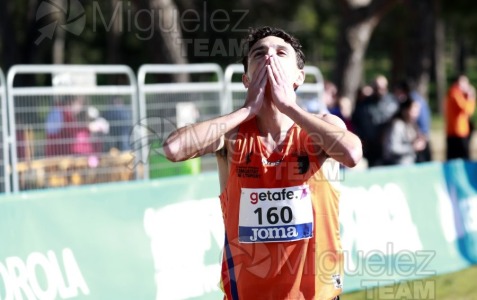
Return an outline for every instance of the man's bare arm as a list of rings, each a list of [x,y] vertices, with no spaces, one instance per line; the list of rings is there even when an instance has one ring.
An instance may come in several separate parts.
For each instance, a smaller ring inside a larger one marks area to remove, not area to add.
[[[186,126],[179,129],[171,133],[163,144],[163,148],[166,156],[169,160],[177,162],[197,157],[206,154],[215,152],[224,147],[224,135],[235,128],[244,121],[250,117],[250,109],[245,108],[241,108],[231,113],[206,121]]]
[[[256,115],[262,106],[267,78],[267,67],[266,69],[267,58],[264,58],[260,63],[258,68],[254,72],[252,80],[247,85],[248,90],[246,99],[243,107],[227,115],[181,128],[171,133],[164,143],[163,147],[167,158],[172,161],[181,161],[200,156],[209,153],[215,152],[224,147],[224,136],[243,122],[251,118]]]

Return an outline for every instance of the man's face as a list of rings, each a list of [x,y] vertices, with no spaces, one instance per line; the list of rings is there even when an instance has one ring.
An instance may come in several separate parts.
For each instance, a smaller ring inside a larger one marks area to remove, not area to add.
[[[249,51],[248,58],[248,69],[247,76],[249,80],[251,80],[258,64],[264,60],[268,60],[271,56],[275,56],[279,58],[280,63],[283,68],[285,73],[289,75],[290,83],[295,83],[297,76],[302,71],[297,67],[296,52],[291,45],[286,42],[281,38],[274,36],[268,36],[256,42]]]
[[[387,79],[383,76],[378,76],[375,80],[375,85],[376,93],[381,96],[387,94],[388,90],[388,83]]]

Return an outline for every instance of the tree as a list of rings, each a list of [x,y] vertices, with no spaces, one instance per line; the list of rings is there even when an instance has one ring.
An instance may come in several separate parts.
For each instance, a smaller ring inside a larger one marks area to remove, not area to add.
[[[467,67],[467,59],[470,54],[472,54],[471,50],[477,46],[477,40],[474,33],[477,31],[477,20],[475,17],[475,12],[477,8],[477,2],[473,1],[450,1],[440,0],[436,3],[441,6],[440,15],[439,17],[445,22],[447,31],[447,39],[451,41],[455,50],[452,58],[454,62],[454,75],[469,71]]]
[[[113,15],[111,30],[107,36],[107,63],[114,64],[118,64],[121,62],[122,54],[120,44],[121,39],[122,31],[121,31],[123,24],[121,24],[121,18],[118,17],[114,18],[114,13]],[[119,0],[109,0],[112,13],[118,5],[122,5]]]
[[[66,34],[65,30],[56,30],[53,39],[52,56],[52,60],[53,64],[65,64],[65,52]],[[54,16],[54,19],[52,19],[52,22],[56,22],[61,25],[66,24],[66,17],[64,13],[56,13],[57,8],[51,4],[50,9],[51,9],[50,16]],[[68,9],[68,3],[64,0],[57,0],[57,5],[58,5],[66,10]],[[54,25],[57,26],[59,25]]]
[[[435,40],[434,61],[434,70],[436,85],[436,96],[438,100],[438,110],[441,114],[444,109],[444,98],[447,88],[446,84],[445,47],[445,26],[444,22],[441,17],[441,4],[437,1],[435,7],[435,25],[434,36]]]
[[[154,22],[154,26],[157,33],[149,43],[152,55],[152,59],[154,63],[161,63],[184,64],[188,63],[187,55],[185,50],[185,46],[182,42],[182,31],[180,22],[178,9],[175,3],[171,0],[149,0],[149,8],[159,16],[159,22]],[[182,82],[190,80],[188,74],[177,74],[173,76],[175,81]]]
[[[379,32],[382,37],[386,37],[379,42],[388,46],[388,51],[391,52],[392,63],[391,82],[394,83],[401,80],[406,79],[414,83],[415,87],[424,97],[428,99],[428,87],[432,73],[432,64],[434,55],[435,43],[435,39],[433,34],[436,20],[435,15],[435,0],[423,0],[419,1],[405,0],[401,4],[396,6],[393,10],[381,23],[385,29]],[[395,24],[400,24],[398,28]]]
[[[2,68],[5,73],[12,65],[22,63],[26,64],[35,62],[35,57],[41,56],[41,51],[37,50],[34,43],[38,34],[36,25],[35,14],[39,0],[25,0],[21,1],[3,1],[0,5],[0,32],[2,49]]]
[[[433,55],[434,55],[433,51],[435,43],[434,35],[435,21],[434,9],[435,0],[421,0],[419,1],[406,1],[409,7],[410,19],[411,17],[407,43],[408,47],[406,70],[407,78],[415,82],[417,90],[428,99],[428,86],[430,79]]]
[[[14,3],[10,1],[2,1],[2,7],[0,10],[0,20],[1,24],[0,29],[1,29],[0,33],[2,38],[2,48],[3,68],[7,71],[11,65],[18,61],[17,54],[18,45],[13,24],[13,9]]]
[[[363,62],[369,41],[376,26],[382,18],[399,0],[340,0],[341,24],[339,31],[334,81],[343,96],[349,97],[354,105],[357,90],[361,82],[362,78]]]

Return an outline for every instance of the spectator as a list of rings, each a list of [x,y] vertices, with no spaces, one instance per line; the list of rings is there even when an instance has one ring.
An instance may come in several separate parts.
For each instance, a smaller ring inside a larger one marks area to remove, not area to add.
[[[373,94],[374,90],[372,86],[367,84],[365,84],[359,88],[356,94],[356,103],[357,105],[362,103],[362,102]]]
[[[338,92],[337,88],[335,84],[329,81],[325,81],[324,86],[323,100],[329,112],[334,115],[339,115],[340,113],[340,109],[338,99]]]
[[[352,124],[352,105],[351,100],[347,97],[341,97],[339,100],[339,113],[338,117],[340,117],[346,125],[347,129],[353,132],[355,131]]]
[[[399,109],[391,121],[385,132],[383,140],[383,157],[385,165],[398,165],[396,164],[407,165],[412,164],[416,162],[417,152],[422,151],[426,145],[426,139],[419,131],[417,121],[420,111],[420,105],[417,101],[413,101],[411,97],[401,98]]]
[[[322,113],[328,113],[328,110],[323,100],[323,96],[321,99],[317,97],[315,93],[310,94],[310,93],[301,92],[297,91],[297,102],[301,108],[307,111],[308,112],[317,114]]]
[[[447,148],[446,155],[448,160],[460,158],[465,159],[469,159],[469,146],[471,130],[470,119],[474,112],[476,103],[475,96],[475,89],[470,83],[468,79],[464,74],[457,77],[457,78],[447,92],[445,112],[446,118],[446,136]]]
[[[383,164],[382,147],[382,143],[383,129],[398,109],[398,104],[393,95],[388,92],[388,82],[385,76],[380,75],[375,78],[373,85],[373,93],[369,96],[358,102],[352,117],[353,127],[356,133],[361,139],[363,143],[364,156],[366,157],[369,167],[377,166]]]
[[[109,132],[112,140],[109,144],[109,148],[116,148],[121,151],[126,151],[131,149],[129,141],[129,135],[131,130],[132,124],[132,116],[131,109],[124,104],[124,100],[120,97],[116,97],[112,99],[112,104],[110,109],[104,112],[103,117],[109,122],[110,128]]]
[[[337,88],[335,84],[329,81],[325,81],[324,86],[323,100],[326,105],[328,112],[342,119],[346,126],[349,131],[352,127],[351,122],[351,118],[352,108],[351,101],[346,97],[339,97],[339,93]]]
[[[83,155],[89,155],[94,153],[94,147],[92,141],[91,134],[88,125],[89,121],[87,112],[86,108],[77,114],[76,121],[77,122],[76,126],[76,130],[73,143],[71,146],[72,154]]]
[[[45,149],[45,156],[52,156],[69,155],[73,153],[71,145],[75,138],[77,130],[76,125],[76,116],[83,108],[85,99],[81,96],[72,99],[67,97],[61,98],[56,98],[53,107],[48,114],[46,118],[46,122],[45,126],[46,130],[46,139],[47,141]]]
[[[420,132],[426,140],[426,145],[424,149],[416,153],[416,162],[426,162],[431,161],[430,129],[431,123],[431,112],[427,101],[416,89],[411,87],[412,85],[408,82],[403,80],[399,82],[396,86],[394,90],[394,94],[398,101],[401,102],[406,99],[410,97],[414,101],[418,103],[420,107],[419,114],[417,118],[417,125]]]
[[[100,116],[100,112],[97,108],[93,106],[89,106],[87,109],[87,118],[88,128],[92,144],[95,152],[99,153],[103,151],[105,147],[103,147],[103,142],[105,137],[109,132],[110,128],[109,123],[106,119]]]

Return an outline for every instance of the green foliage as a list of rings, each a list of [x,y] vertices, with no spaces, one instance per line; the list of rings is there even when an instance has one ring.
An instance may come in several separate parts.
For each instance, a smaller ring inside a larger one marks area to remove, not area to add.
[[[298,7],[294,20],[295,18],[297,25],[300,29],[301,31],[308,32],[314,32],[317,27],[318,27],[319,23],[318,17],[312,6],[308,1],[301,3],[303,4]]]
[[[466,40],[468,40],[474,48],[477,44],[477,38],[475,34],[477,31],[477,20],[476,16],[477,6],[477,1],[467,0],[454,1],[446,0],[439,0],[441,7],[442,16],[455,31],[455,35],[464,36]]]
[[[403,43],[406,43],[406,35],[409,29],[409,27],[414,25],[410,21],[410,13],[402,3],[395,6],[378,24],[371,38],[367,53],[367,57],[380,58],[384,58],[388,59],[392,57],[393,51],[402,50]],[[395,25],[399,23],[399,27]]]
[[[250,26],[270,25],[280,27],[296,35],[302,42],[308,63],[319,66],[326,78],[330,78],[337,55],[337,43],[341,14],[336,0],[256,1],[247,0],[235,1],[211,0],[206,1],[176,0],[179,21],[183,22],[187,16],[182,15],[186,11],[195,11],[199,17],[198,27],[191,31],[182,30],[182,41],[194,41],[186,46],[187,59],[190,63],[216,62],[224,66],[239,61],[242,53],[233,48],[239,44]],[[109,62],[110,58],[111,30],[107,28],[112,22],[114,13],[123,12],[115,18],[122,17],[122,27],[118,37],[117,53],[121,63],[129,65],[136,70],[140,65],[153,62],[154,54],[161,50],[160,32],[155,29],[151,38],[140,28],[150,22],[163,22],[159,12],[155,11],[152,19],[146,14],[139,15],[138,11],[148,6],[149,0],[133,0],[116,2],[122,7],[111,7],[111,1],[94,1],[80,0],[85,10],[86,20],[85,28],[79,36],[66,32],[65,62],[72,64],[100,64]],[[366,82],[379,73],[389,75],[393,70],[393,62],[398,58],[405,59],[403,52],[407,39],[407,31],[413,24],[410,12],[405,9],[406,2],[402,2],[383,18],[372,36],[366,57],[364,73]],[[5,56],[4,50],[7,42],[17,46],[15,63],[51,63],[53,41],[47,39],[39,46],[33,44],[39,33],[38,29],[44,24],[35,20],[36,9],[42,1],[17,0],[19,1],[2,2],[0,9],[5,9],[7,14],[11,15],[14,42],[0,39],[1,51],[0,66],[5,71],[6,60],[13,61],[11,57]],[[457,37],[463,36],[471,55],[475,54],[477,23],[477,2],[469,0],[460,1],[438,0],[441,6],[442,16],[447,23],[448,45],[447,53],[450,60],[454,60],[451,44]],[[206,40],[208,51],[205,56],[197,52],[197,40]],[[220,23],[218,31],[210,27],[211,19],[224,17],[228,17],[226,23]],[[469,61],[469,75],[474,83],[477,83],[477,75],[473,74],[475,66]],[[213,53],[213,46],[224,46],[225,51]],[[453,72],[451,63],[448,73],[450,77]],[[187,24],[181,24],[179,29],[184,29]]]

